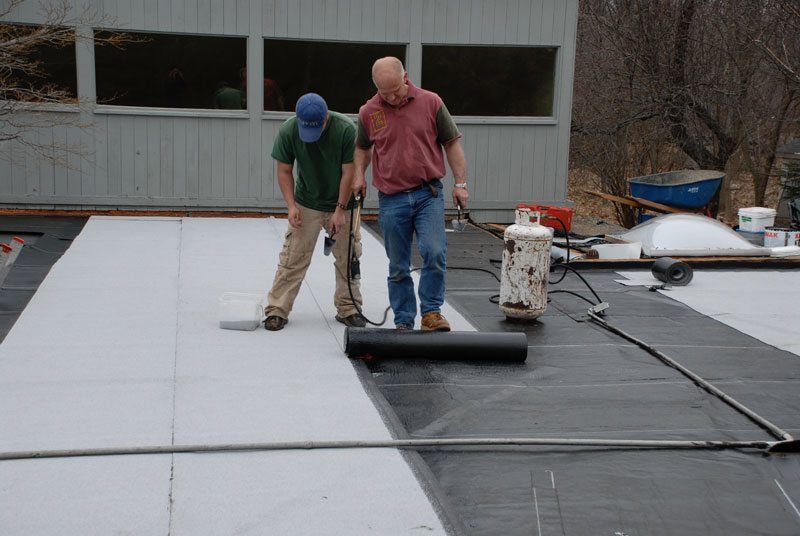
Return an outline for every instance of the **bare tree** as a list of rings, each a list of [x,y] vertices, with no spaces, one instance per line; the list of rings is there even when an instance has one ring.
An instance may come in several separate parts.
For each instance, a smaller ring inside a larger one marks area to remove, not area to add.
[[[55,161],[60,165],[68,166],[68,157],[75,154],[85,156],[83,148],[75,144],[41,144],[35,134],[38,130],[66,126],[86,129],[92,126],[81,118],[81,112],[91,108],[94,103],[78,97],[72,90],[50,81],[46,68],[37,53],[44,46],[54,49],[71,48],[88,40],[97,44],[120,47],[133,40],[130,35],[117,33],[105,33],[99,36],[81,34],[75,29],[108,26],[112,21],[88,7],[76,8],[67,0],[58,0],[41,4],[43,22],[34,25],[0,22],[0,142],[14,142],[16,146],[46,159]],[[0,11],[0,20],[5,19],[27,0],[9,0]],[[64,104],[75,105],[77,113],[54,113],[52,108],[46,106]]]
[[[752,174],[757,203],[761,204],[774,162],[774,153],[780,141],[797,126],[800,93],[789,77],[767,61],[754,36],[770,36],[770,42],[780,41],[796,43],[799,35],[776,25],[775,5],[782,0],[755,2],[747,0],[584,0],[581,5],[581,30],[576,71],[576,95],[589,94],[585,99],[576,98],[573,130],[583,136],[607,136],[609,132],[623,131],[638,144],[627,146],[630,151],[664,144],[687,157],[696,167],[733,172],[732,165]],[[666,171],[685,164],[684,159],[678,157],[659,163],[666,166],[652,171]],[[723,202],[730,209],[731,203],[723,197]],[[586,73],[579,69],[588,65]]]
[[[614,42],[609,39],[604,29],[597,27],[593,16],[606,7],[596,1],[595,5],[581,4],[581,14],[579,18],[576,64],[576,81],[574,90],[571,153],[572,164],[590,171],[596,178],[596,186],[608,193],[622,197],[628,194],[628,178],[655,172],[678,165],[679,156],[672,147],[668,132],[658,120],[659,111],[645,107],[632,108],[631,103],[639,98],[640,87],[632,82],[634,66],[626,55],[619,53]],[[629,205],[614,204],[617,221],[626,228],[636,224],[636,210]]]
[[[763,28],[754,34],[754,40],[768,59],[796,85],[800,87],[800,42],[797,38],[800,33],[800,4],[795,0],[777,0],[773,3],[775,16],[771,25]]]

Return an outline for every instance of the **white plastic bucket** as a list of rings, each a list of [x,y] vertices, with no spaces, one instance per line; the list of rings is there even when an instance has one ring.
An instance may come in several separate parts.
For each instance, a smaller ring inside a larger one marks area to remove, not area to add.
[[[594,245],[591,249],[596,250],[600,259],[639,259],[641,255],[641,242],[631,242],[633,243],[605,244]]]
[[[789,228],[768,227],[765,229],[764,242],[764,247],[773,247],[794,246],[798,245],[798,239],[800,236],[800,232]]]
[[[218,309],[219,319],[219,327],[223,329],[242,330],[252,331],[258,327],[263,320],[265,303],[263,295],[228,292],[220,296]]]
[[[800,230],[796,230],[792,229],[787,234],[787,246],[800,246]]]
[[[739,217],[739,229],[748,232],[763,232],[766,227],[770,227],[774,225],[776,214],[776,210],[763,207],[750,207],[739,209],[738,213]]]

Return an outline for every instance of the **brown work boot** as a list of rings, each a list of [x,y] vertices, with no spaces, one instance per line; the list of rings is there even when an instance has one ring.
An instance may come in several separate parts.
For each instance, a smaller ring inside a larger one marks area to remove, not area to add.
[[[338,314],[334,317],[337,321],[344,324],[349,327],[366,327],[366,320],[364,316],[359,313],[355,313],[348,316],[342,316]]]
[[[449,323],[441,313],[436,311],[432,311],[423,315],[421,321],[421,327],[423,331],[450,331],[450,327]]]
[[[264,326],[266,330],[273,331],[277,331],[283,329],[287,322],[287,319],[277,316],[274,315],[266,317],[264,321]]]

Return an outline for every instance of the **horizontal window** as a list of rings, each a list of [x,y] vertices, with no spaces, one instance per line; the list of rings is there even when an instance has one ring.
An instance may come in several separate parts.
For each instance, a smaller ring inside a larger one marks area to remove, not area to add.
[[[77,83],[75,37],[74,30],[67,28],[1,23],[0,28],[0,38],[3,58],[0,62],[0,98],[8,100],[67,103],[75,102],[77,94]]]
[[[246,67],[246,38],[125,32],[128,41],[119,46],[95,46],[96,83],[98,103],[128,106],[183,108],[246,109],[246,92],[244,86]],[[112,32],[102,31],[95,35],[107,38]]]
[[[405,62],[406,45],[400,44],[388,44],[282,40],[265,39],[264,64],[265,81],[264,110],[286,109],[292,111],[299,96],[309,92],[319,93],[326,101],[329,109],[344,113],[356,113],[361,105],[377,92],[371,78],[371,68],[375,60],[385,56],[394,56]]]
[[[512,116],[549,117],[553,115],[554,84],[557,48],[519,47],[424,45],[422,52],[422,84],[424,88],[439,93],[452,115],[473,116]]]

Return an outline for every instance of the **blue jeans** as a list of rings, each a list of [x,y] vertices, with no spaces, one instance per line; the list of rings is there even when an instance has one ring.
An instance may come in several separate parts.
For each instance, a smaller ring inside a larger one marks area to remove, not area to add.
[[[438,189],[439,195],[435,198],[428,187],[412,191],[390,195],[379,193],[379,221],[389,262],[388,293],[396,325],[414,326],[417,308],[410,268],[412,237],[416,234],[418,246],[423,262],[418,290],[421,315],[434,311],[439,313],[444,300],[446,263],[446,240],[444,216],[444,201],[441,181],[436,180],[431,183]]]

